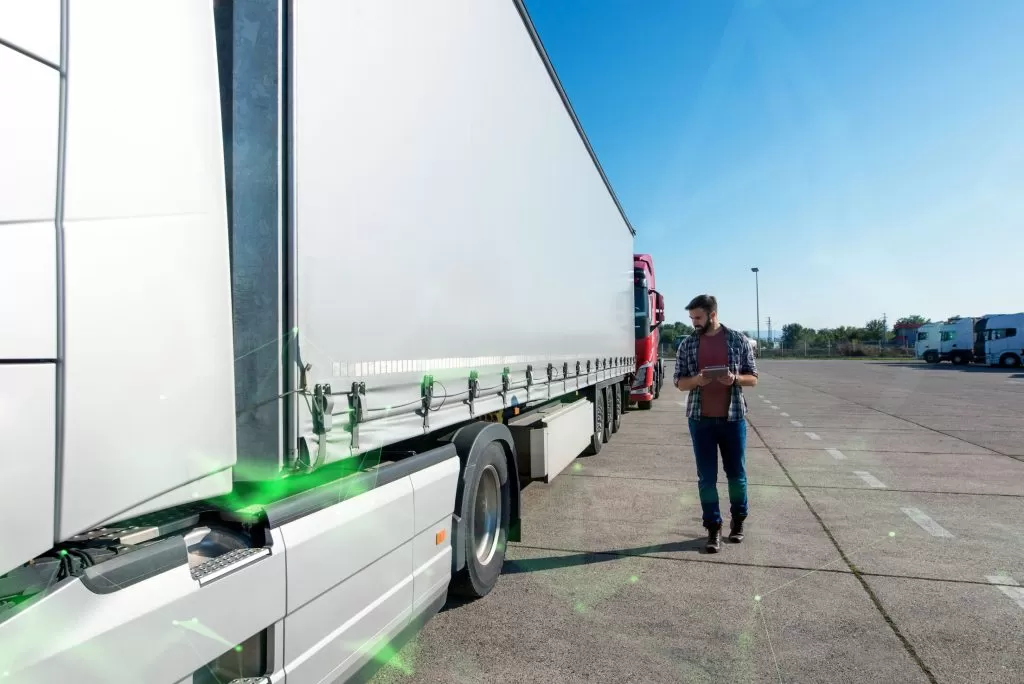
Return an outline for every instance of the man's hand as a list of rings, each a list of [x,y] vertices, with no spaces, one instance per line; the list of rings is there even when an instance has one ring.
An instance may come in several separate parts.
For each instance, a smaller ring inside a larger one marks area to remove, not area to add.
[[[701,371],[696,377],[696,382],[697,386],[702,387],[707,385],[711,383],[712,379],[705,377]]]
[[[717,378],[720,383],[727,386],[732,385],[736,380],[736,376],[731,373],[726,374],[728,375],[721,376]]]

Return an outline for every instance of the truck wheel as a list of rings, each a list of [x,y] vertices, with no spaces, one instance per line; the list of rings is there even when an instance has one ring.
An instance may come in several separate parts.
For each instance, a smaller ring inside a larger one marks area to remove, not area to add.
[[[593,405],[594,421],[594,429],[591,438],[591,443],[585,453],[588,455],[595,455],[600,453],[603,444],[605,428],[603,392],[600,390],[595,390]]]
[[[1021,364],[1021,359],[1016,354],[1010,353],[1006,353],[1000,357],[1000,365],[1004,367],[1013,368],[1019,367]]]
[[[660,368],[656,368],[655,373],[654,379],[653,396],[656,401],[660,396],[661,389],[662,383],[662,373]]]
[[[600,390],[603,404],[603,420],[604,424],[603,439],[603,443],[609,443],[612,433],[613,409],[612,405],[613,401],[611,397],[612,391],[612,387],[607,387]]]
[[[938,353],[930,351],[925,353],[923,357],[925,362],[930,364],[934,364],[939,363],[940,359]]]
[[[638,401],[637,403],[639,410],[650,410],[652,407],[652,401]]]
[[[963,365],[965,362],[965,358],[963,354],[959,352],[955,352],[951,357],[951,363],[955,365]]]
[[[488,594],[496,584],[503,566],[510,522],[511,501],[508,472],[505,451],[499,442],[495,441],[485,447],[474,462],[467,465],[467,474],[471,474],[465,485],[466,489],[458,513],[462,519],[467,535],[465,546],[465,567],[453,576],[450,586],[450,593],[467,598],[479,598]]]
[[[612,416],[613,414],[612,425],[612,432],[617,433],[621,426],[621,422],[623,403],[623,393],[622,388],[618,383],[611,388],[611,394],[613,399]]]

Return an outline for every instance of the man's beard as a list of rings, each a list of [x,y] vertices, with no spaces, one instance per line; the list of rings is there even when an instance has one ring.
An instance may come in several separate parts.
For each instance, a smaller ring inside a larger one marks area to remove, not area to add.
[[[709,331],[710,327],[710,320],[704,324],[700,326],[696,326],[696,329],[699,335],[705,335]]]

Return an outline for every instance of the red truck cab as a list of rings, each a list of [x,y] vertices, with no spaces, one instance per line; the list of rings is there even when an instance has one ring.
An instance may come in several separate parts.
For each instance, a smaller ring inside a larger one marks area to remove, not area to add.
[[[634,254],[634,299],[636,367],[633,384],[630,390],[630,403],[636,403],[641,410],[650,410],[653,401],[659,397],[664,380],[663,362],[659,357],[660,327],[665,319],[664,298],[655,288],[655,275],[652,255],[646,254]]]

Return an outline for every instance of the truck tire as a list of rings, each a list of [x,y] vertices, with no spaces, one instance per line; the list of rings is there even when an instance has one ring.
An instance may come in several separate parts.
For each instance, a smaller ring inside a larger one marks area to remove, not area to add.
[[[621,385],[617,383],[610,388],[610,392],[613,399],[612,414],[612,432],[617,433],[621,426],[621,421],[623,410],[623,391]]]
[[[600,394],[602,398],[603,406],[603,420],[604,424],[603,443],[609,443],[612,433],[613,411],[612,387],[608,387],[600,389]]]
[[[591,438],[591,442],[585,453],[588,455],[597,455],[601,450],[604,440],[605,426],[603,392],[600,390],[595,390],[593,403],[594,429]]]
[[[955,365],[963,365],[969,362],[966,353],[960,352],[954,352],[951,357],[951,363]]]
[[[1010,368],[1015,368],[1021,366],[1021,359],[1015,353],[1005,353],[1000,358],[1000,366]]]
[[[509,478],[505,450],[499,441],[492,441],[467,465],[461,509],[457,512],[467,533],[465,544],[465,567],[454,575],[450,584],[449,593],[464,598],[480,598],[487,595],[497,583],[503,566],[510,522],[511,500]]]
[[[637,401],[637,405],[640,410],[651,410],[653,401]]]
[[[660,364],[656,368],[655,372],[654,385],[654,391],[653,396],[656,401],[660,396],[662,386],[663,382],[663,370]]]
[[[931,364],[936,364],[940,362],[939,353],[932,351],[927,351],[923,356],[924,362]]]

